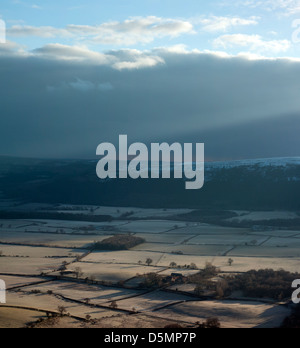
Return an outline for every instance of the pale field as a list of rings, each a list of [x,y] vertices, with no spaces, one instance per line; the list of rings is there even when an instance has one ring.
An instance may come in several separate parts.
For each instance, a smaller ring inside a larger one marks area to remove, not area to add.
[[[185,214],[192,212],[194,210],[186,209],[143,209],[133,215],[134,216],[132,217],[145,219],[146,218],[153,217],[161,219],[168,217],[173,217],[171,216]]]
[[[103,228],[107,226],[113,227],[114,226],[122,225],[128,221],[122,221],[120,220],[108,222],[95,222],[77,221],[57,220],[49,220],[45,219],[43,220],[31,220],[31,221],[40,223],[47,227],[47,226],[57,228],[64,228],[68,229],[69,228],[73,228],[75,229],[79,227],[86,227],[93,226],[96,228]]]
[[[195,265],[199,268],[204,268],[207,262],[215,263],[214,262],[217,257],[215,256],[207,256],[181,255],[163,254],[157,264],[157,266],[164,267],[169,267],[169,265],[173,262],[180,266],[189,265],[192,263],[197,264]],[[227,260],[229,259],[227,258],[223,258]],[[180,270],[179,273],[181,273]]]
[[[80,228],[87,228],[99,230],[105,230],[106,228],[110,229],[127,224],[129,221],[120,220],[108,222],[95,222],[75,221],[53,220],[44,220],[41,219],[37,220],[0,220],[0,236],[4,232],[15,232],[20,231],[47,232],[55,232],[62,229],[64,232],[69,233],[76,232]]]
[[[190,239],[191,238],[195,237],[194,235],[182,234],[173,234],[169,233],[159,234],[148,234],[139,233],[135,234],[135,237],[139,237],[144,238],[147,243],[155,243],[176,244],[181,244]]]
[[[32,224],[32,222],[28,220],[10,220],[2,219],[4,220],[0,220],[0,232],[2,228],[3,229],[14,229],[19,228],[23,226],[27,226]]]
[[[6,287],[7,289],[15,287],[18,287],[34,283],[41,281],[45,281],[45,278],[32,277],[27,277],[9,276],[5,276],[1,275],[1,278],[4,282],[5,280]]]
[[[140,312],[151,312],[160,308],[164,306],[177,303],[181,301],[188,301],[192,299],[191,297],[157,290],[137,297],[135,298],[131,298],[123,300],[117,302],[119,308],[130,310],[135,309]]]
[[[133,251],[107,252],[94,252],[84,258],[84,262],[80,262],[79,266],[95,264],[102,265],[103,268],[109,265],[117,270],[122,265],[132,264],[137,265],[140,260],[145,262],[148,257],[153,260],[152,266],[162,267],[160,268],[168,267],[173,262],[180,266],[189,265],[194,262],[198,268],[203,269],[207,262],[221,268],[221,270],[232,272],[246,272],[253,269],[261,269],[265,268],[284,269],[293,272],[299,272],[300,266],[300,259],[294,258],[282,258],[272,254],[272,257],[248,257],[234,256],[236,252],[240,252],[238,247],[233,252],[223,257],[211,255],[206,256],[184,255],[180,255],[164,253],[151,252]],[[244,247],[247,252],[250,250],[256,251],[258,247]],[[234,262],[232,266],[228,266],[228,260],[230,257],[234,259]],[[281,250],[285,250],[285,248],[272,248],[272,250],[277,252]],[[146,273],[150,272],[149,268],[146,266]],[[158,268],[153,271],[159,272],[159,268]],[[180,269],[178,273],[182,273]]]
[[[269,239],[265,244],[264,242],[264,246],[269,247],[278,247],[276,246],[282,247],[295,248],[299,248],[300,250],[300,239],[290,238],[281,238],[276,237]]]
[[[218,244],[223,245],[243,245],[246,243],[250,244],[252,241],[256,240],[258,245],[264,242],[269,238],[266,236],[255,236],[247,234],[242,234],[238,235],[234,234],[224,234],[212,235],[209,234],[205,235],[199,235],[191,239],[187,242],[188,245],[201,244],[210,244],[214,245]]]
[[[0,273],[6,273],[30,275],[39,275],[39,274],[53,271],[60,267],[64,261],[71,262],[69,258],[52,259],[40,258],[28,258],[6,257],[2,257],[0,265]]]
[[[10,232],[0,232],[0,242],[7,243],[25,244],[32,245],[43,245],[52,247],[56,246],[66,248],[84,248],[88,247],[95,241],[99,242],[103,240],[112,236],[112,234],[103,234],[87,236],[81,235],[59,234],[37,233],[31,233],[8,231]]]
[[[290,258],[255,257],[235,257],[229,254],[228,256],[224,257],[201,256],[195,257],[197,256],[173,255],[165,254],[161,259],[158,264],[158,266],[165,267],[169,266],[172,261],[182,266],[186,264],[188,265],[192,263],[196,264],[198,268],[204,268],[207,262],[211,263],[225,272],[246,272],[251,270],[270,269],[278,270],[283,269],[287,271],[294,272],[299,272],[300,266],[300,259],[294,258]],[[234,261],[232,266],[228,266],[228,259],[231,257]]]
[[[75,205],[62,205],[57,208],[59,213],[60,212],[74,214],[95,215],[109,215],[113,217],[114,218],[119,218],[124,214],[133,212],[134,213],[138,213],[142,211],[143,210],[139,208],[121,207],[103,207],[88,205],[77,206]]]
[[[285,318],[290,314],[290,310],[282,306],[270,305],[258,302],[248,303],[250,302],[230,301],[207,301],[197,302],[195,301],[176,305],[166,309],[161,310],[153,314],[161,318],[170,318],[184,321],[194,323],[198,321],[202,322],[209,318],[219,318],[222,328],[253,328],[257,327],[264,328],[275,328],[280,326]]]
[[[177,291],[176,290],[188,293],[190,293],[194,294],[194,291],[197,286],[196,284],[176,284],[167,288],[173,291]]]
[[[24,246],[4,245],[0,245],[0,251],[2,251],[2,255],[15,257],[15,256],[35,258],[59,257],[70,257],[70,262],[75,256],[80,256],[87,251],[85,250],[77,250],[57,248],[39,247]],[[22,262],[20,259],[20,263]]]
[[[168,234],[170,233],[174,234],[176,233],[180,234],[193,235],[202,235],[200,234],[209,235],[235,235],[233,234],[240,235],[244,235],[248,233],[252,232],[251,229],[243,228],[238,228],[226,227],[203,224],[200,224],[190,223],[187,227],[185,223],[184,226],[170,232],[168,232]]]
[[[145,315],[141,314],[131,315],[130,316],[122,315],[111,318],[106,319],[101,319],[95,327],[112,329],[110,328],[139,328],[150,329],[163,328],[168,325],[173,324],[177,324],[178,322],[171,317],[167,318],[163,318],[163,319]],[[192,325],[188,325],[184,323],[179,324],[183,327],[193,327]]]
[[[15,202],[16,204],[16,206],[15,206],[18,211],[36,211],[41,210],[48,209],[54,206],[52,204],[36,203],[27,203]]]
[[[35,329],[50,329],[54,328],[58,329],[62,328],[66,329],[83,328],[87,328],[88,326],[84,321],[80,320],[70,317],[63,317],[61,318],[57,318],[56,317],[55,322],[51,321],[45,321],[41,323],[38,323],[35,327]]]
[[[231,247],[222,245],[178,245],[174,244],[174,245],[170,244],[170,245],[166,244],[144,243],[133,248],[132,251],[149,251],[167,253],[171,254],[181,252],[185,255],[196,255],[203,256],[207,255],[208,256],[213,255],[220,256],[227,252]]]
[[[76,213],[88,215],[95,215],[93,214],[102,215],[109,215],[115,218],[120,218],[124,214],[129,213],[133,213],[130,217],[139,218],[148,218],[150,217],[163,218],[179,214],[185,214],[193,211],[189,209],[148,209],[129,207],[112,207],[86,206],[82,206],[83,210],[78,209],[78,206],[66,205],[61,205],[59,208],[58,206],[59,212],[73,213],[74,214]],[[94,213],[91,213],[91,209],[93,209]]]
[[[121,328],[126,329],[135,328],[148,329],[163,328],[168,325],[178,323],[171,318],[165,319],[156,318],[141,314],[133,315],[120,314],[112,317],[105,318],[99,319],[95,325],[93,324],[85,323],[72,318],[65,317],[58,320],[58,322],[53,325],[51,323],[50,325],[45,322],[41,324],[38,324],[37,328],[105,328],[110,329]],[[183,323],[179,323],[184,327],[192,327],[192,325],[187,325]]]
[[[141,221],[132,221],[125,225],[119,226],[120,231],[139,233],[160,233],[167,232],[171,230],[173,231],[176,225],[177,227],[178,225],[178,231],[180,227],[183,227],[187,224],[180,222],[175,221],[155,220],[157,221],[152,220],[146,221],[148,220],[145,220]],[[183,233],[180,234],[184,234],[184,231]]]
[[[28,323],[37,321],[40,318],[46,318],[46,317],[45,313],[41,313],[36,311],[5,307],[0,305],[0,328],[6,328],[10,329],[15,328],[25,328],[26,324]]]
[[[88,262],[98,264],[96,263],[103,264],[133,264],[137,265],[141,260],[144,266],[146,261],[150,257],[153,261],[152,265],[156,265],[159,261],[163,254],[164,253],[159,253],[139,251],[124,251],[102,252],[97,252],[95,251],[85,257],[82,263]]]
[[[17,231],[28,232],[34,232],[32,233],[41,232],[41,233],[44,232],[54,233],[58,231],[60,229],[57,227],[53,227],[46,224],[43,224],[39,222],[35,223],[29,224],[28,225],[20,226],[17,228],[8,229],[6,228],[2,228],[0,231],[4,230],[4,231],[8,232],[12,230],[12,231],[19,232]],[[65,233],[70,233],[74,232],[74,229],[70,228],[65,228],[63,229]]]
[[[94,280],[113,282],[111,283],[116,283],[120,281],[125,281],[130,279],[134,277],[138,274],[142,274],[142,275],[146,273],[157,272],[164,268],[159,268],[126,264],[120,264],[122,265],[114,264],[99,264],[83,262],[74,263],[67,267],[68,270],[74,271],[79,266],[83,274],[82,279],[86,279],[84,278],[92,276],[96,279]]]
[[[246,272],[251,270],[270,269],[278,270],[283,269],[287,271],[294,272],[299,272],[300,266],[300,260],[298,259],[271,258],[255,257],[233,257],[231,256],[234,261],[233,265],[229,266],[227,262],[229,258],[216,258],[213,263],[218,267],[220,267],[222,271],[227,272]]]
[[[296,213],[285,211],[269,211],[264,212],[247,212],[240,216],[229,219],[227,220],[230,221],[246,221],[246,220],[255,222],[256,221],[268,220],[285,219],[285,220],[290,219],[294,219],[299,217]]]
[[[300,259],[300,251],[299,247],[295,246],[287,247],[280,247],[263,245],[255,247],[239,246],[235,248],[235,249],[228,253],[228,257],[243,256],[248,257],[258,258],[263,257],[278,258],[282,258],[282,262],[284,262],[284,259],[291,259],[295,258],[294,262],[296,262],[298,257]]]
[[[258,231],[252,232],[253,237],[258,236],[280,237],[285,238],[293,237],[294,238],[300,238],[300,231],[284,230],[276,230],[272,231]]]
[[[104,304],[109,305],[111,301],[115,300],[119,300],[125,298],[138,295],[143,293],[143,291],[115,288],[106,287],[98,285],[90,285],[72,282],[62,281],[54,281],[50,282],[26,287],[25,290],[28,291],[35,290],[39,290],[43,293],[46,293],[51,290],[54,294],[58,294],[68,298],[83,301],[86,299],[90,299],[90,304]]]
[[[296,232],[296,234],[291,235],[292,237],[298,239],[296,238],[300,238],[300,233],[298,232],[300,231]]]
[[[91,317],[96,319],[111,316],[118,314],[118,311],[113,311],[109,309],[93,308],[89,306],[79,304],[74,302],[68,301],[63,300],[52,295],[42,294],[32,294],[29,292],[22,292],[18,293],[12,292],[8,292],[7,297],[7,305],[12,306],[19,306],[29,308],[33,308],[38,309],[45,312],[49,311],[54,312],[58,312],[58,307],[62,306],[66,308],[67,313],[70,313],[70,315],[82,318],[85,318],[86,315],[90,315]]]

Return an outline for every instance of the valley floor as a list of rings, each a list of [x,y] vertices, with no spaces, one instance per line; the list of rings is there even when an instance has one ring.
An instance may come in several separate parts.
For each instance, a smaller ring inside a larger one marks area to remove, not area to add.
[[[240,212],[239,220],[253,219],[253,228],[236,228],[184,221],[172,220],[171,217],[190,212],[187,210],[173,210],[96,207],[98,208],[63,206],[58,211],[81,212],[114,216],[112,222],[95,222],[44,220],[0,220],[0,278],[6,282],[6,304],[0,304],[0,327],[24,327],[30,323],[35,327],[90,327],[113,328],[123,327],[162,328],[171,324],[178,324],[184,327],[195,327],[196,323],[217,317],[223,327],[278,327],[290,313],[290,300],[286,299],[281,302],[269,299],[246,298],[241,294],[217,300],[214,296],[196,297],[194,284],[177,284],[149,289],[141,287],[144,275],[151,273],[167,277],[175,274],[186,277],[196,274],[209,263],[219,269],[222,275],[239,274],[252,270],[269,269],[298,272],[300,268],[300,230],[269,229],[256,226],[257,218],[261,219],[263,213]],[[128,233],[143,238],[146,242],[126,251],[99,252],[90,250],[91,245],[114,235]],[[280,218],[292,219],[295,213],[280,212]],[[265,219],[276,217],[276,212],[265,212]],[[62,317],[52,317],[61,311]]]

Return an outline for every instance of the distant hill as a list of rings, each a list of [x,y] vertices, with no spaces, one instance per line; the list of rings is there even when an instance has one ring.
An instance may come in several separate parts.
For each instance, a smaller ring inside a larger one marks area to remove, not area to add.
[[[262,210],[300,210],[300,158],[283,158],[207,163],[205,170],[205,183],[204,188],[198,191],[186,191],[184,183],[179,180],[131,180],[112,180],[100,181],[96,175],[96,161],[86,160],[53,160],[21,159],[5,157],[0,157],[0,191],[4,199],[12,199],[24,202],[88,204],[116,206],[133,206],[149,208],[188,208]]]

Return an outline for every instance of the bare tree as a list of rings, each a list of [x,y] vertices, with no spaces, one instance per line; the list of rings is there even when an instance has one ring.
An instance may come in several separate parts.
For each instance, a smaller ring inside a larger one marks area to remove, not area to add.
[[[60,316],[64,316],[67,312],[66,308],[63,306],[58,306],[58,311],[60,315]]]
[[[233,259],[229,258],[228,261],[228,265],[231,266],[232,266],[232,265],[234,261]]]
[[[74,271],[75,274],[77,279],[81,278],[83,275],[83,273],[80,267],[76,267]]]
[[[150,258],[149,257],[146,261],[146,263],[149,267],[153,262],[154,261]]]
[[[112,301],[110,305],[110,308],[115,309],[119,308],[118,307],[118,306],[116,301]]]
[[[198,268],[196,264],[195,263],[191,263],[190,268],[190,269],[195,270],[199,269]]]

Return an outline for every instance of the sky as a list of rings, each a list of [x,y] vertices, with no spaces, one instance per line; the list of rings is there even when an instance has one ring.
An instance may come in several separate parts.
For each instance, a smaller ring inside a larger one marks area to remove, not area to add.
[[[231,1],[223,0],[127,0],[37,0],[33,1],[1,0],[0,9],[0,155],[63,158],[94,158],[97,145],[107,141],[117,144],[119,134],[128,134],[129,140],[147,143],[156,141],[205,142],[207,159],[216,160],[288,156],[300,156],[299,118],[300,112],[300,0]]]

